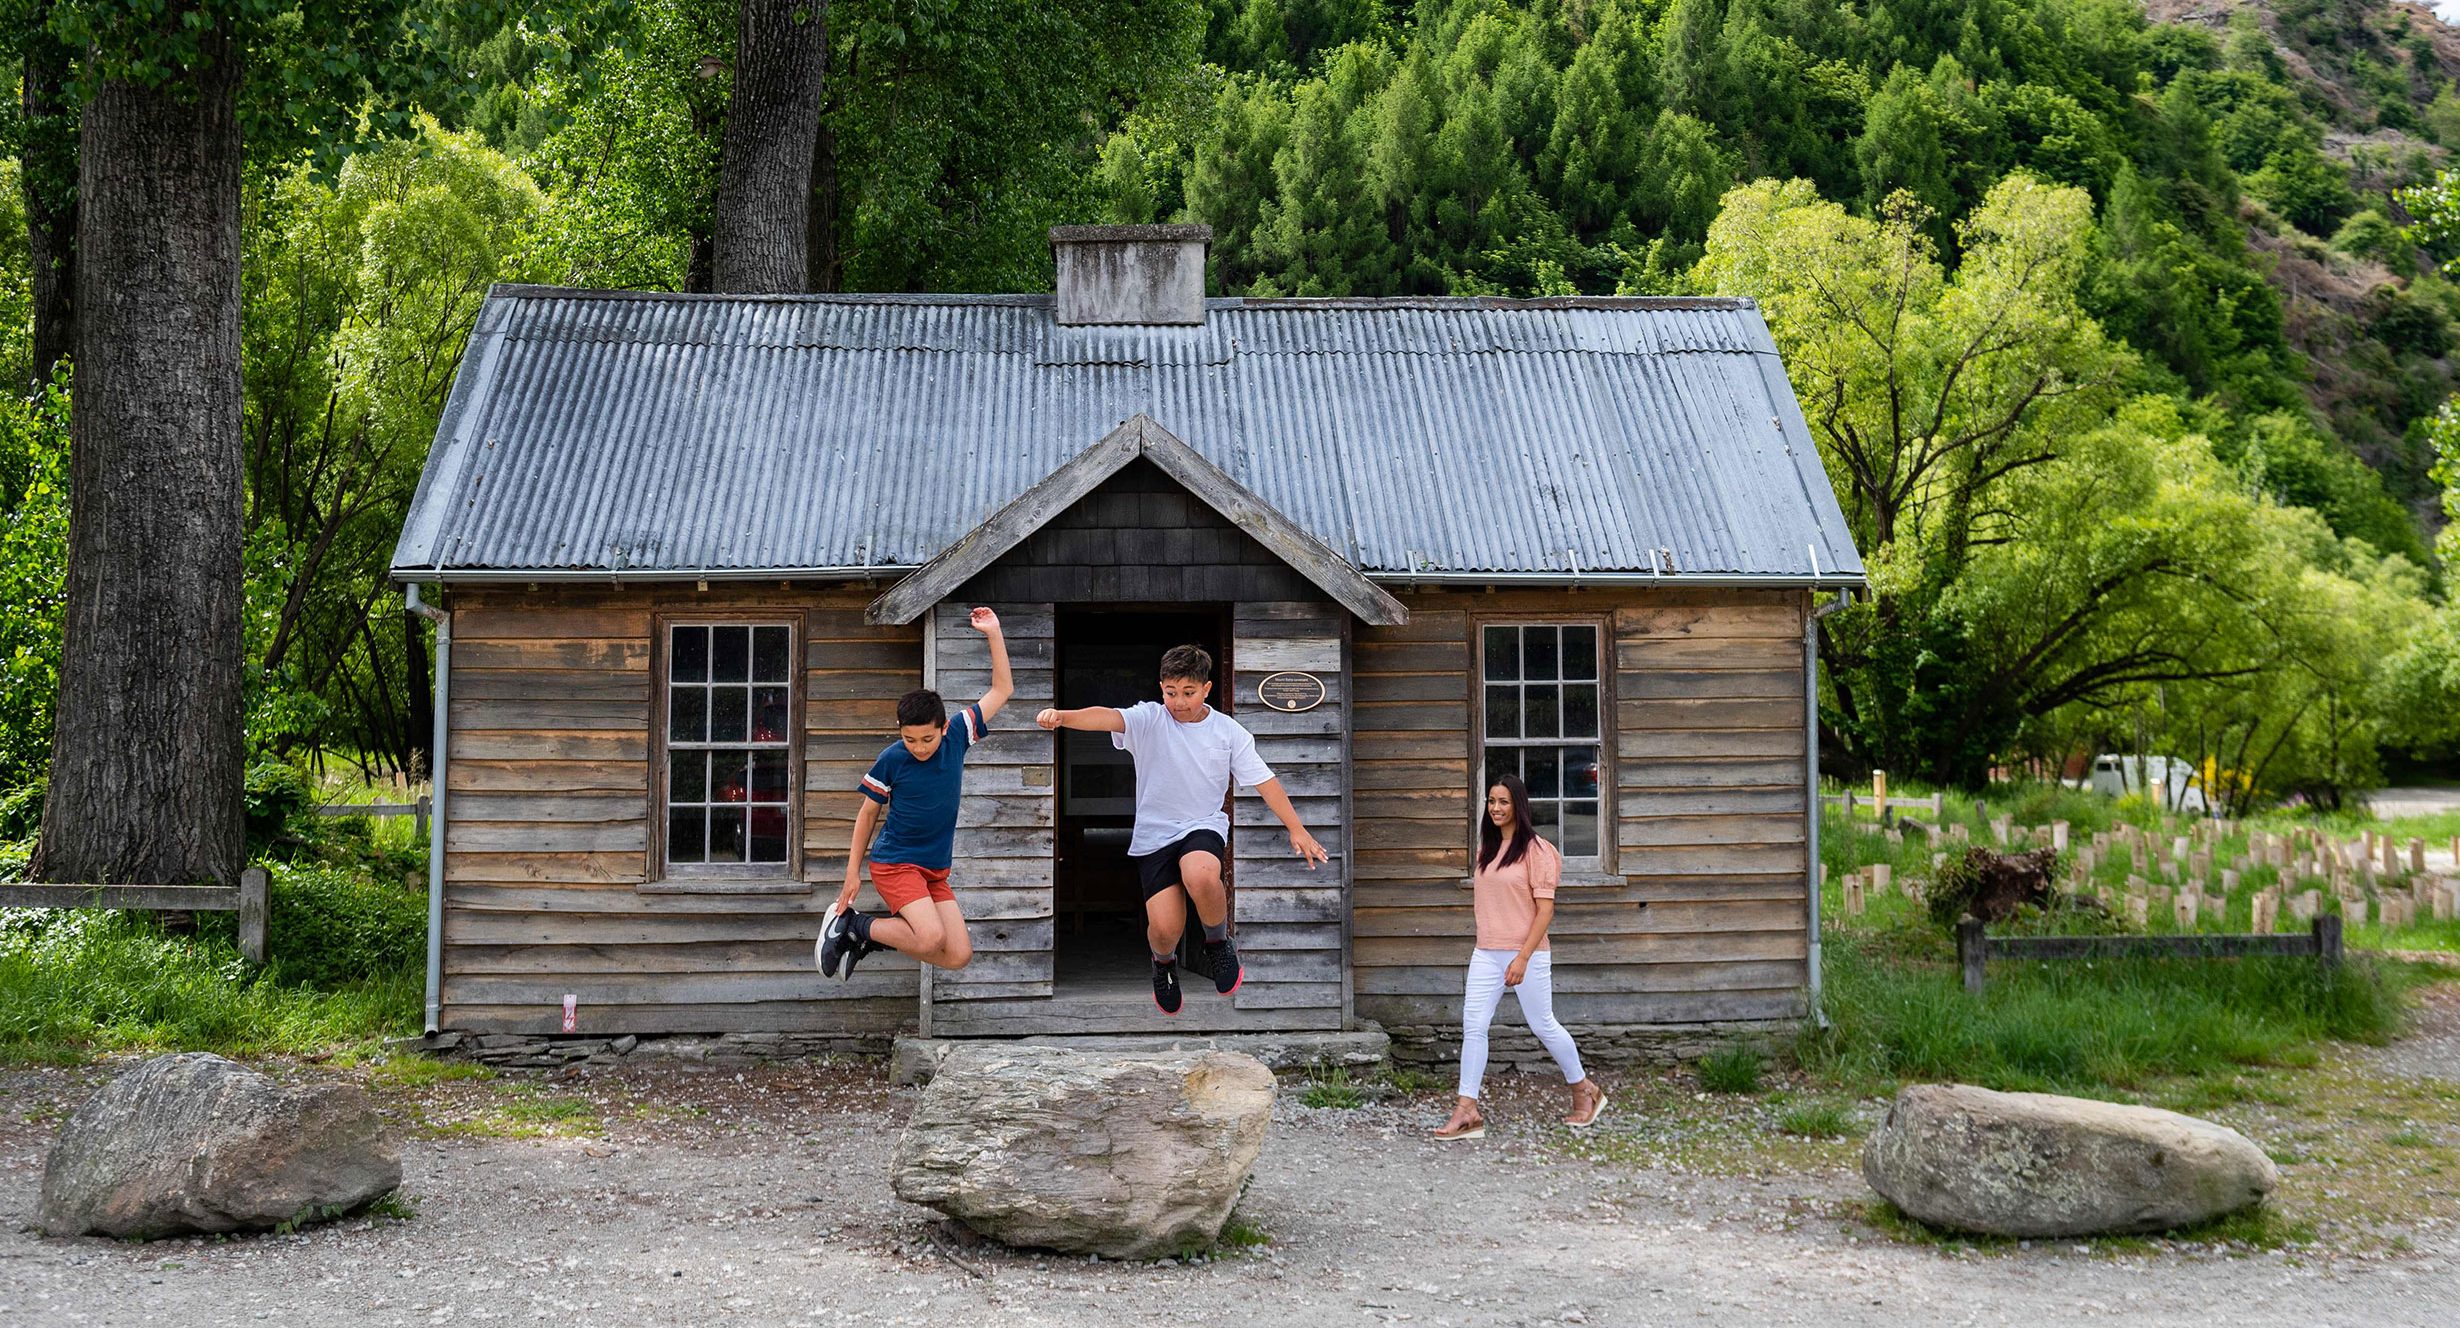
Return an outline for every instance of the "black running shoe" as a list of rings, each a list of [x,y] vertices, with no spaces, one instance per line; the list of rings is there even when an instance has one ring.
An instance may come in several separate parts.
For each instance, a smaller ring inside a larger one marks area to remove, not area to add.
[[[850,943],[844,952],[842,958],[842,978],[850,979],[855,966],[860,959],[889,948],[879,942],[857,939],[850,939]]]
[[[1235,993],[1243,983],[1243,970],[1233,941],[1226,937],[1219,942],[1204,942],[1201,951],[1201,959],[1215,981],[1217,992],[1225,996]]]
[[[819,964],[821,975],[828,977],[850,977],[852,962],[864,944],[853,930],[854,912],[850,909],[831,915],[824,927],[819,948]]]
[[[1175,1016],[1181,1011],[1182,998],[1178,975],[1178,963],[1174,960],[1153,962],[1153,998],[1158,1008],[1164,1015]]]

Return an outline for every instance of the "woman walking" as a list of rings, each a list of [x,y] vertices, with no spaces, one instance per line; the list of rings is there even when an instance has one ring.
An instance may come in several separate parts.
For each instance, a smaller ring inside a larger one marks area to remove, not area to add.
[[[1574,1128],[1588,1128],[1602,1115],[1606,1094],[1585,1075],[1573,1039],[1553,1014],[1548,932],[1561,873],[1560,851],[1536,833],[1523,780],[1508,773],[1497,778],[1488,791],[1473,886],[1476,937],[1466,979],[1458,1102],[1448,1122],[1433,1133],[1440,1140],[1482,1138],[1484,1122],[1478,1101],[1488,1054],[1489,1026],[1505,987],[1514,989],[1527,1024],[1559,1065],[1572,1092],[1571,1110],[1562,1120]]]

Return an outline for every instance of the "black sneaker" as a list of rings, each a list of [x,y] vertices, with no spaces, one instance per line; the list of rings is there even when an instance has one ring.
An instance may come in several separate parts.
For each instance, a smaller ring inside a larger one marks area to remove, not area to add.
[[[830,915],[820,939],[818,959],[821,975],[828,977],[850,977],[852,961],[864,944],[853,930],[854,912],[850,909]]]
[[[1153,963],[1153,995],[1158,1009],[1165,1015],[1176,1016],[1181,1011],[1182,1001],[1177,962],[1172,960]]]
[[[1226,936],[1221,942],[1204,942],[1201,949],[1201,960],[1214,979],[1218,993],[1225,996],[1235,993],[1243,983],[1243,970],[1233,941]]]

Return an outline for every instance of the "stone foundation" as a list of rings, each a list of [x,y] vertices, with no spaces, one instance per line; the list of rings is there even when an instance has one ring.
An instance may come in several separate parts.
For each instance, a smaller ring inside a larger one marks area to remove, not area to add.
[[[1585,1065],[1679,1066],[1738,1045],[1752,1047],[1770,1057],[1791,1041],[1802,1026],[1800,1020],[1732,1021],[1675,1025],[1567,1025]],[[1462,1038],[1456,1024],[1388,1027],[1393,1062],[1416,1066],[1450,1066],[1458,1063]],[[1497,1022],[1489,1030],[1489,1069],[1553,1070],[1552,1057],[1524,1025]]]
[[[549,1069],[578,1064],[610,1065],[626,1059],[663,1058],[691,1062],[738,1063],[790,1060],[822,1055],[886,1056],[894,1039],[886,1034],[733,1033],[720,1035],[682,1035],[644,1038],[630,1035],[612,1038],[445,1031],[430,1036],[394,1040],[393,1046],[438,1055],[451,1055],[502,1068]]]

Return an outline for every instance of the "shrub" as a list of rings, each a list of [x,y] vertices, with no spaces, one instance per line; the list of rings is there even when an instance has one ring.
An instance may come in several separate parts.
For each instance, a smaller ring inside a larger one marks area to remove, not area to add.
[[[1732,1046],[1704,1057],[1695,1066],[1701,1086],[1708,1092],[1750,1094],[1760,1091],[1764,1060],[1759,1052],[1747,1046]]]
[[[336,866],[275,864],[272,869],[268,951],[278,982],[332,989],[372,976],[420,972],[424,957],[427,906],[422,892],[409,890],[358,870]]]
[[[271,856],[287,860],[314,840],[313,832],[305,825],[315,804],[314,788],[304,774],[285,762],[267,760],[253,763],[247,770],[244,793],[245,818],[248,853],[251,858]]]

